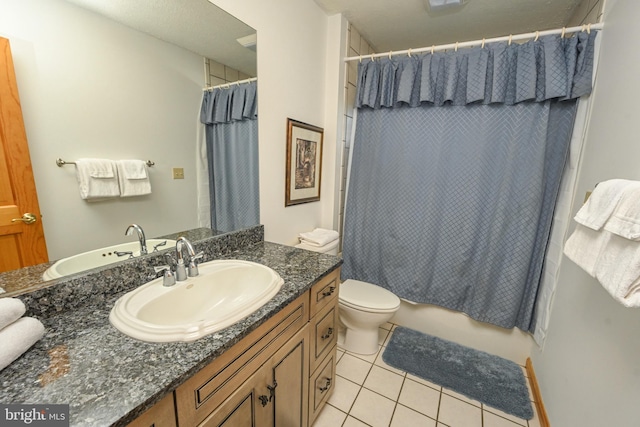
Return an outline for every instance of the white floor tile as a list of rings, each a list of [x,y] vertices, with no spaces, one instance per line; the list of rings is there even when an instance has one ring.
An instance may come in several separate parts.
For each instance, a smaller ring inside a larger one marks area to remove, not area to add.
[[[347,414],[330,405],[325,405],[316,419],[313,424],[313,427],[333,427],[342,425],[347,416]]]
[[[377,366],[373,366],[370,371],[363,386],[386,397],[395,401],[397,400],[405,377]]]
[[[439,391],[443,388],[439,385],[424,379],[416,376],[409,373],[407,373],[407,378],[422,384],[426,385]]]
[[[429,427],[436,427],[436,421],[420,413],[402,405],[397,405],[391,422],[390,427],[408,427],[412,426]]]
[[[516,427],[521,426],[521,424],[517,424],[511,421],[494,414],[490,412],[484,411],[483,414],[483,427]]]
[[[481,408],[482,406],[481,402],[478,401],[470,398],[462,394],[456,392],[450,389],[442,387],[442,392],[449,395],[457,398],[465,402]]]
[[[438,421],[440,421],[451,427],[482,427],[482,414],[480,408],[443,393],[440,404],[440,408],[438,416]]]
[[[393,411],[395,407],[395,402],[389,399],[371,391],[363,388],[360,392],[350,412],[350,415],[373,427],[388,427],[392,417]]]
[[[379,352],[382,347],[380,345],[378,348],[378,352],[375,353],[370,355],[366,355],[349,352],[345,353],[366,361],[372,364],[375,360],[376,359]]]
[[[378,344],[381,345],[385,345],[384,343],[386,342],[387,338],[390,333],[390,331],[385,329],[379,328],[378,331]]]
[[[386,322],[386,323],[380,326],[382,328],[387,330],[391,330],[394,325],[392,323],[388,322]]]
[[[432,388],[408,379],[405,379],[398,401],[401,404],[430,417],[436,419],[438,415],[438,408],[440,400],[440,393]]]
[[[362,422],[351,416],[348,416],[342,427],[369,427],[368,425]]]
[[[495,408],[483,404],[482,408],[485,412],[489,412],[496,415],[511,421],[519,425],[527,427],[527,420],[522,419],[510,414],[508,414]],[[535,405],[532,404],[532,406],[535,410]]]
[[[535,407],[535,404],[534,407],[534,415],[532,419],[528,421],[528,427],[541,427],[539,416]]]
[[[358,358],[349,354],[345,354],[340,360],[337,365],[336,372],[337,374],[358,384],[363,384],[369,371],[371,364]]]
[[[334,389],[333,393],[329,399],[328,403],[347,413],[348,413],[361,387],[358,385],[340,376],[336,376]]]
[[[379,352],[377,357],[374,363],[377,366],[384,368],[393,372],[400,375],[404,375],[407,373],[406,372],[391,366],[385,363],[382,356],[384,351],[384,346],[383,349]]]

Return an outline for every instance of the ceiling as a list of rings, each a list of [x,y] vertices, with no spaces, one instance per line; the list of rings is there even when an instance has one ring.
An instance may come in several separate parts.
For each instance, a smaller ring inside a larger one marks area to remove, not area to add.
[[[376,53],[460,42],[564,27],[581,0],[469,0],[460,8],[446,10],[436,13],[429,10],[424,0],[314,0],[327,14],[343,13],[346,18],[372,46]]]
[[[256,76],[256,53],[238,43],[235,39],[257,33],[254,29],[206,0],[65,0],[71,3],[114,20],[129,27],[148,34],[229,66],[251,76]]]

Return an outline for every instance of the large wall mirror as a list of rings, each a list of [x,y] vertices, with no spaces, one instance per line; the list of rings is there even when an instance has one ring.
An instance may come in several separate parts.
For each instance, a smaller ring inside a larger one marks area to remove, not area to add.
[[[0,35],[10,41],[50,261],[136,238],[124,234],[130,223],[141,224],[149,238],[198,227],[197,151],[204,132],[198,120],[204,86],[257,77],[255,30],[206,0],[46,0],[3,0],[0,4]],[[74,165],[56,167],[56,158],[71,162],[79,158],[140,159],[155,162],[149,170],[152,186],[151,195],[96,202],[80,200]],[[174,178],[173,169],[184,170],[184,178]]]

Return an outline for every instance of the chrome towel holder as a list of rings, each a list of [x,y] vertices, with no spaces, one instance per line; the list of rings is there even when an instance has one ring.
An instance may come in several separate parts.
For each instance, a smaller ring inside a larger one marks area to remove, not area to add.
[[[74,165],[77,163],[75,162],[64,161],[63,159],[59,158],[57,158],[56,161],[56,165],[59,167],[63,167],[63,166],[72,164]],[[156,163],[150,160],[147,160],[146,163],[147,166],[150,167],[154,166],[155,164]]]

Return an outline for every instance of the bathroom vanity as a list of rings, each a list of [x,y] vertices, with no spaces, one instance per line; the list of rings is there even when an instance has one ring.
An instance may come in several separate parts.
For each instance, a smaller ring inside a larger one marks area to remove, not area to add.
[[[136,340],[121,333],[108,322],[109,312],[117,298],[148,280],[148,270],[155,262],[151,255],[96,273],[88,273],[65,282],[20,296],[29,308],[28,314],[39,318],[45,325],[45,337],[20,358],[0,373],[0,403],[62,403],[70,405],[71,425],[101,426],[105,425],[164,426],[231,425],[308,426],[314,421],[333,389],[335,370],[340,258],[262,241],[262,227],[194,241],[197,250],[205,251],[205,261],[213,259],[241,259],[268,265],[285,280],[277,295],[252,314],[233,325],[193,342],[149,343]]]

